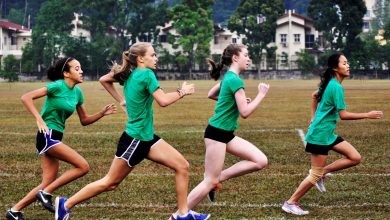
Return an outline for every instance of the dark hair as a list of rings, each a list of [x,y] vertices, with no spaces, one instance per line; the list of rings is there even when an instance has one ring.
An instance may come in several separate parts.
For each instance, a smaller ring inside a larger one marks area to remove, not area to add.
[[[336,53],[329,56],[327,63],[327,68],[325,72],[320,75],[320,80],[317,98],[317,101],[320,102],[322,98],[322,96],[330,80],[335,76],[335,72],[333,69],[338,67],[340,57],[344,55],[341,53]]]
[[[66,58],[62,58],[57,61],[54,66],[49,67],[46,72],[47,72],[47,76],[49,80],[54,81],[58,80],[59,79],[64,79],[64,75],[63,73],[64,71],[68,71],[70,70],[70,66],[67,64],[71,61],[75,59],[76,58],[70,57],[64,57]]]
[[[144,56],[146,52],[148,47],[152,47],[152,44],[145,42],[137,42],[130,47],[128,51],[124,51],[122,55],[122,65],[120,65],[115,62],[114,61],[112,68],[111,66],[111,70],[114,74],[114,78],[121,84],[123,84],[125,80],[127,80],[131,73],[133,69],[137,68],[137,57],[140,56]]]
[[[229,66],[232,64],[232,59],[233,55],[237,55],[238,56],[242,49],[243,48],[245,48],[245,46],[241,44],[229,44],[224,50],[219,63],[217,65],[213,60],[209,59],[208,60],[208,61],[210,64],[212,68],[211,67],[210,74],[211,78],[215,80],[218,80],[220,76],[220,73],[224,65]]]

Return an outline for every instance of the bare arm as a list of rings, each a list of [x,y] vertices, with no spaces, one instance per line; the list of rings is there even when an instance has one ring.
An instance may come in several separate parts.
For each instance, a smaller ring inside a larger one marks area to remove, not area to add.
[[[341,110],[340,109],[339,114],[340,119],[345,120],[353,120],[369,118],[370,119],[379,119],[383,117],[383,112],[381,111],[372,111],[365,113],[352,113],[345,110]]]
[[[177,101],[186,95],[189,95],[194,93],[195,91],[194,84],[188,84],[185,82],[184,82],[181,87],[178,91],[169,93],[165,93],[161,88],[159,88],[152,94],[157,103],[162,107],[165,107]]]
[[[44,87],[39,89],[31,91],[23,95],[22,94],[21,100],[23,104],[30,113],[35,117],[37,125],[39,132],[43,132],[47,133],[48,132],[48,128],[46,124],[43,120],[40,114],[36,108],[33,102],[34,99],[40,98],[46,95],[47,95],[48,91],[46,87]]]
[[[214,100],[216,100],[217,102],[220,90],[220,83],[219,83],[217,84],[216,85],[212,87],[208,93],[208,98]]]
[[[110,72],[100,78],[99,81],[102,85],[111,95],[114,99],[120,103],[120,105],[125,112],[126,110],[125,106],[126,104],[124,97],[121,96],[115,88],[114,83],[115,82],[117,82],[117,80],[113,78],[114,74],[111,70]]]
[[[108,105],[107,105],[100,111],[99,112],[92,115],[88,115],[84,106],[84,105],[77,106],[76,109],[79,116],[80,122],[83,126],[85,126],[91,124],[95,122],[104,116],[112,114],[116,112],[116,107],[114,104],[110,104]]]
[[[250,103],[246,97],[244,89],[240,89],[235,93],[235,97],[238,108],[239,111],[242,118],[246,118],[250,116],[254,111],[267,94],[269,88],[269,84],[260,83],[258,86],[258,91],[259,89],[257,96]]]
[[[318,102],[317,99],[318,95],[318,91],[316,91],[312,93],[311,109],[311,120],[312,122],[315,116],[315,113],[318,106]]]

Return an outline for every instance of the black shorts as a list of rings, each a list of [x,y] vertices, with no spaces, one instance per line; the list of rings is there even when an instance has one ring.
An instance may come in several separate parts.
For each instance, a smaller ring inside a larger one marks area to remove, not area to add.
[[[120,138],[119,142],[117,146],[116,157],[122,159],[123,159],[128,162],[129,167],[132,167],[138,164],[147,157],[148,154],[153,145],[160,140],[159,136],[155,135],[151,141],[143,141],[136,139],[135,139],[130,136],[125,132],[124,131]]]
[[[338,136],[334,142],[332,144],[328,145],[320,145],[308,143],[306,144],[305,151],[313,154],[328,155],[328,152],[333,149],[334,146],[344,141],[344,140],[342,137]]]
[[[208,138],[213,140],[227,144],[229,142],[235,137],[234,132],[235,131],[228,131],[217,128],[210,125],[209,124],[205,130],[204,138]]]
[[[63,133],[55,130],[49,129],[48,133],[38,132],[40,131],[37,132],[36,141],[36,149],[38,154],[41,155],[45,153],[48,150],[58,144],[62,143],[61,140],[62,142]]]

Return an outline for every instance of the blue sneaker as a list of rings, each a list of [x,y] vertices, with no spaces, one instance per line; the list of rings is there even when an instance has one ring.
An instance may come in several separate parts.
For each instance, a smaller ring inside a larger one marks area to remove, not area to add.
[[[189,211],[186,216],[182,217],[178,215],[177,214],[176,220],[206,220],[210,218],[210,214],[205,214],[194,212],[196,211],[189,210]]]
[[[56,197],[55,204],[55,220],[65,220],[69,219],[70,215],[70,210],[66,209],[64,205],[67,199],[66,197]]]

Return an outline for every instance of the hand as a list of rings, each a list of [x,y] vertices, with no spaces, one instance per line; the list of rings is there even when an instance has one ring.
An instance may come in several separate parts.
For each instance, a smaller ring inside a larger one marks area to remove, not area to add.
[[[103,108],[102,112],[103,116],[110,115],[110,114],[114,114],[116,111],[116,105],[112,103],[112,104],[107,105]]]
[[[383,112],[381,111],[372,111],[368,112],[368,118],[373,119],[378,119],[383,118]]]
[[[43,120],[44,119],[39,119],[35,122],[37,123],[38,131],[46,134],[47,132],[48,134],[49,130],[46,124]]]
[[[195,92],[195,88],[194,84],[188,84],[185,82],[184,81],[180,89],[182,91],[183,95],[183,96],[188,95],[190,95],[194,93]]]
[[[264,97],[265,97],[268,91],[270,86],[268,85],[270,84],[260,83],[259,82],[258,88],[259,94],[260,94]]]
[[[126,106],[126,102],[124,99],[121,103],[120,101],[120,107],[121,107],[123,111],[127,113]]]

